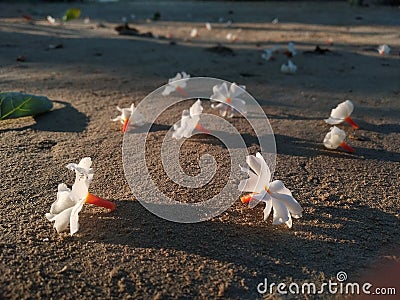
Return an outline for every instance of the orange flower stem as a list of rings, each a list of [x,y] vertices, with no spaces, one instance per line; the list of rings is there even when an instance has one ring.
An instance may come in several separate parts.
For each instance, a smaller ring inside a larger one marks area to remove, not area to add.
[[[345,150],[351,153],[355,152],[355,149],[347,144],[347,143],[343,141],[339,146]]]
[[[114,203],[96,196],[89,193],[88,194],[86,198],[86,203],[91,204],[109,209],[112,211],[115,210],[116,205]]]
[[[122,127],[122,131],[125,133],[127,130],[129,122],[129,119],[125,120]]]
[[[245,204],[250,202],[250,199],[251,201],[253,195],[255,194],[253,193],[249,193],[251,194],[248,194],[244,196],[241,197],[241,202]]]
[[[205,134],[211,134],[211,132],[200,124],[201,123],[197,123],[196,127],[195,128],[196,130]]]
[[[359,129],[358,123],[357,125],[353,120],[352,120],[350,116],[348,117],[347,118],[346,116],[345,121],[351,125],[354,129]]]
[[[177,86],[176,89],[183,97],[187,98],[188,96],[186,92],[179,86]]]

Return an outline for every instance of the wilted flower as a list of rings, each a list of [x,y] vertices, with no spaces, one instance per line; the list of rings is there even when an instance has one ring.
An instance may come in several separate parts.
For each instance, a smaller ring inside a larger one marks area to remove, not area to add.
[[[168,84],[162,93],[163,96],[166,96],[175,91],[178,91],[182,96],[187,97],[187,95],[184,89],[186,86],[186,81],[190,79],[190,75],[185,73],[186,72],[180,72],[182,73],[177,73],[175,77],[169,79]]]
[[[204,128],[199,122],[203,109],[199,98],[190,108],[189,110],[184,110],[182,113],[182,117],[179,125],[174,123],[174,132],[172,137],[176,139],[180,139],[184,137],[189,138],[195,129],[203,133],[208,133],[209,135],[210,131]]]
[[[239,97],[245,92],[245,86],[239,86],[234,83],[231,84],[229,91],[226,83],[225,82],[220,85],[215,85],[213,88],[213,93],[210,97],[212,102],[220,102],[217,104],[213,104],[210,106],[214,109],[218,109],[220,113],[223,117],[229,117],[229,118],[233,117],[236,113],[246,115],[247,113],[246,102]]]
[[[345,142],[346,134],[344,131],[335,126],[334,125],[326,135],[323,142],[324,146],[329,149],[336,149],[340,147],[349,152],[353,153],[355,150]]]
[[[380,46],[377,49],[380,55],[389,55],[391,50],[389,46],[385,44]]]
[[[72,163],[67,165],[67,168],[75,171],[76,175],[77,176],[71,190],[63,183],[58,185],[57,200],[51,205],[50,212],[46,214],[46,218],[50,221],[55,221],[54,228],[59,232],[65,231],[69,224],[70,228],[70,232],[71,236],[79,230],[79,215],[84,203],[88,203],[103,207],[111,210],[115,210],[115,204],[91,194],[88,191],[89,186],[93,178],[93,170],[91,167],[92,162],[90,157],[85,157],[78,164]]]
[[[265,202],[266,205],[264,211],[264,220],[267,220],[273,207],[273,225],[286,224],[290,229],[292,226],[292,217],[297,218],[301,218],[303,210],[299,203],[294,199],[290,190],[285,187],[282,181],[278,180],[270,182],[271,178],[271,174],[267,164],[259,152],[256,156],[250,155],[246,157],[246,161],[250,168],[250,169],[241,167],[242,171],[249,175],[249,178],[241,181],[238,187],[240,191],[250,192],[252,193],[242,197],[241,198],[242,203],[249,203],[249,207],[252,208],[256,206],[259,202]]]
[[[131,108],[121,108],[117,106],[117,110],[121,111],[121,115],[116,117],[117,118],[112,119],[112,121],[119,121],[123,124],[122,129],[123,132],[126,132],[128,125],[137,126],[141,126],[145,124],[145,119],[143,115],[136,110],[134,103],[132,103],[130,107]]]
[[[297,66],[290,60],[288,60],[288,64],[282,64],[281,67],[281,72],[282,72],[286,74],[292,74],[296,73],[297,70]]]
[[[345,121],[351,125],[354,129],[358,129],[359,127],[351,118],[350,116],[352,113],[354,109],[354,105],[353,104],[350,100],[347,100],[337,105],[337,107],[331,110],[331,113],[329,119],[325,119],[325,122],[331,125],[336,125],[341,123]]]
[[[269,61],[269,60],[273,60],[275,59],[274,54],[278,53],[278,52],[280,48],[279,46],[274,46],[274,47],[269,49],[265,49],[261,56],[263,59]]]

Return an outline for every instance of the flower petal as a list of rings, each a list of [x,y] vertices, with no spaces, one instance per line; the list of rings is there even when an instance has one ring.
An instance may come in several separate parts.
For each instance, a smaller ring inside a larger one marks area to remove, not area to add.
[[[232,100],[231,105],[235,110],[244,115],[248,114],[247,113],[246,101],[245,103],[245,101],[237,98],[233,99]]]
[[[326,135],[323,142],[324,146],[329,149],[334,149],[338,148],[341,143],[343,142],[346,137],[346,133],[342,130],[335,126],[334,125]]]
[[[203,107],[201,106],[201,102],[199,98],[190,108],[189,113],[190,111],[190,116],[196,116],[201,115],[202,111],[203,111]]]
[[[271,193],[275,193],[284,194],[291,196],[292,196],[292,194],[290,190],[286,188],[282,181],[278,180],[274,180],[276,181],[271,182],[269,186],[269,189]]]
[[[292,214],[294,218],[299,218],[302,216],[302,212],[303,210],[299,203],[290,195],[277,193],[271,193],[271,197],[275,199],[274,204],[277,203],[283,204],[287,209]]]
[[[210,96],[210,99],[216,101],[222,102],[226,102],[226,100],[229,96],[227,85],[224,81],[221,85],[217,85],[213,86],[213,95]]]
[[[258,192],[254,189],[256,189],[259,178],[258,176],[251,171],[249,171],[248,176],[249,174],[249,178],[244,180],[241,180],[238,186],[238,189],[243,192]]]
[[[57,196],[57,200],[51,205],[50,212],[51,215],[56,215],[69,208],[75,205],[76,201],[75,203],[70,197],[71,190],[64,184],[62,183],[63,184],[59,184],[58,189]]]
[[[324,121],[328,124],[332,125],[336,125],[341,123],[345,120],[341,118],[337,118],[329,117],[328,119],[324,119]]]
[[[163,96],[166,96],[170,94],[177,89],[176,88],[176,87],[171,85],[167,85],[162,93]]]
[[[85,204],[85,199],[83,199],[75,205],[72,209],[70,216],[70,234],[71,236],[79,230],[79,213],[82,209],[84,202]]]
[[[264,220],[265,222],[268,218],[271,212],[272,206],[272,200],[264,202],[266,203],[266,205],[263,212],[264,212]]]
[[[81,159],[78,165],[78,167],[83,168],[87,170],[89,170],[92,164],[92,161],[90,157],[85,157]]]
[[[273,225],[278,225],[284,223],[286,223],[289,219],[289,212],[286,206],[280,201],[272,197],[272,204],[274,212],[273,213]]]
[[[236,98],[246,92],[243,87],[244,86],[238,86],[236,83],[232,83],[229,90],[229,95],[232,99]]]
[[[337,119],[343,119],[343,121],[346,117],[350,116],[354,109],[354,105],[353,104],[350,100],[347,100],[337,105],[339,106],[335,107],[337,108],[332,109],[330,117]]]
[[[292,219],[290,214],[289,213],[289,217],[288,221],[287,221],[284,223],[288,226],[289,230],[292,226]]]
[[[255,158],[258,163],[255,163],[254,158],[253,160],[249,160],[253,165],[257,167],[258,166],[259,171],[258,176],[259,174],[259,179],[258,183],[254,192],[259,192],[269,186],[270,178],[271,180],[271,175],[270,170],[267,164],[261,154],[257,152]]]
[[[54,226],[54,227],[57,231],[59,233],[67,230],[69,222],[70,222],[70,216],[73,209],[73,207],[71,207],[54,216],[50,221],[55,221]]]

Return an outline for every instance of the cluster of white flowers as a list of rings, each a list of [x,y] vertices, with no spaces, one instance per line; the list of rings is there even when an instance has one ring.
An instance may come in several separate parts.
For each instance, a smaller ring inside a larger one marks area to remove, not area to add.
[[[358,129],[359,127],[350,117],[354,109],[354,105],[350,100],[346,100],[338,105],[336,108],[332,109],[329,119],[324,119],[326,123],[331,125],[336,125],[346,122],[350,124],[354,129]],[[346,133],[341,129],[335,126],[332,126],[330,130],[326,135],[323,142],[324,146],[329,149],[336,149],[340,147],[349,152],[354,152],[355,150],[345,142],[346,137]]]
[[[273,225],[286,224],[290,229],[292,225],[292,218],[301,218],[303,209],[280,179],[271,182],[271,171],[261,154],[246,156],[246,162],[250,168],[239,167],[250,177],[241,181],[238,187],[239,191],[251,193],[240,198],[243,203],[248,203],[251,209],[261,202],[265,202],[264,220],[267,220],[273,210]],[[85,157],[78,164],[72,163],[67,165],[68,169],[75,171],[76,177],[71,190],[63,183],[58,185],[57,199],[51,206],[50,211],[46,216],[48,220],[53,221],[55,229],[59,232],[67,230],[69,225],[71,236],[79,230],[79,213],[85,203],[93,204],[111,210],[115,210],[115,204],[89,193],[88,190],[94,174],[90,157]],[[247,116],[246,101],[243,99],[247,88],[233,83],[229,86],[225,82],[212,88],[211,103],[211,108],[217,110],[222,117]],[[199,98],[190,108],[183,110],[181,120],[173,126],[173,132],[172,137],[176,139],[189,138],[196,129],[199,133],[211,134],[211,132],[200,124],[200,119],[204,109]],[[336,125],[346,122],[350,124],[355,130],[358,126],[350,117],[355,107],[350,100],[346,100],[332,110],[329,118],[324,121],[331,125]],[[145,117],[132,105],[128,108],[116,107],[122,114],[111,121],[121,121],[123,132],[129,131],[129,126],[143,126],[146,122]],[[329,149],[343,148],[347,151],[354,153],[354,149],[345,142],[346,133],[337,127],[333,126],[326,135],[323,142],[324,146]],[[185,97],[189,98],[185,91],[190,75],[182,71],[169,80],[161,95],[167,96],[176,91]],[[288,50],[292,55],[296,54],[294,46],[289,44]],[[271,54],[276,50],[271,50]]]
[[[295,46],[293,42],[289,42],[286,49],[282,49],[282,47],[278,45],[271,48],[267,49],[264,50],[261,56],[264,60],[268,61],[276,59],[276,55],[280,53],[284,54],[288,59],[287,64],[283,63],[281,66],[281,72],[287,74],[295,74],[297,70],[297,66],[292,62],[291,58],[292,58],[297,55],[297,50],[296,52]]]

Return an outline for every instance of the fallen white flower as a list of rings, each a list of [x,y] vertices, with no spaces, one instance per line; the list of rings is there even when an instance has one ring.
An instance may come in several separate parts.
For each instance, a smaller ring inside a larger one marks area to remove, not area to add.
[[[211,132],[201,126],[199,122],[203,109],[199,98],[190,108],[189,110],[185,109],[182,113],[180,124],[174,124],[174,131],[172,137],[176,139],[187,138],[191,136],[193,131],[196,129],[201,132],[209,134]]]
[[[285,187],[282,181],[278,180],[270,182],[271,178],[270,169],[260,153],[257,153],[256,156],[250,155],[246,157],[246,161],[250,168],[250,169],[241,167],[242,171],[249,175],[249,178],[241,181],[238,187],[240,191],[250,192],[252,193],[242,197],[241,200],[244,203],[249,203],[249,207],[251,208],[255,207],[258,203],[263,202],[266,204],[264,211],[264,220],[267,220],[273,208],[273,225],[286,224],[290,229],[292,226],[292,218],[301,218],[303,210],[299,203],[294,199],[290,190]]]
[[[193,28],[190,33],[190,37],[194,38],[198,36],[198,30],[195,28]]]
[[[354,109],[354,105],[353,104],[350,100],[347,100],[337,105],[337,107],[331,110],[330,118],[323,120],[327,123],[331,125],[336,125],[341,123],[345,121],[351,125],[354,129],[358,129],[359,127],[351,118],[350,116],[352,113]]]
[[[237,35],[232,33],[228,33],[226,36],[226,38],[228,41],[232,41],[233,42],[237,40]]]
[[[121,115],[116,117],[117,118],[112,119],[112,121],[120,121],[122,125],[123,123],[122,130],[124,132],[126,132],[128,125],[135,126],[143,126],[146,122],[144,116],[136,110],[134,103],[132,103],[130,107],[131,108],[121,108],[117,106],[117,110],[121,112]]]
[[[214,109],[218,109],[220,114],[224,117],[232,118],[235,114],[239,114],[246,115],[247,113],[246,102],[239,97],[245,93],[245,86],[239,86],[234,83],[232,83],[229,90],[225,82],[220,85],[215,85],[213,88],[213,93],[210,97],[212,102],[218,102],[218,104],[213,104],[210,106]]]
[[[295,74],[297,70],[297,66],[290,60],[288,60],[288,64],[282,64],[281,68],[281,72],[282,72],[286,74]]]
[[[184,72],[180,72],[182,73],[177,73],[175,77],[169,79],[167,84],[163,92],[162,93],[163,96],[166,96],[170,94],[175,91],[178,91],[182,96],[187,97],[187,95],[184,91],[184,87],[185,88],[190,77],[190,75]]]
[[[91,167],[92,162],[90,157],[85,157],[78,164],[72,163],[68,164],[67,168],[75,171],[76,177],[71,190],[63,183],[58,185],[57,200],[51,205],[50,212],[46,214],[46,218],[50,221],[54,221],[54,228],[59,232],[65,231],[70,225],[70,234],[71,236],[79,230],[79,215],[84,203],[88,203],[93,204],[107,208],[111,210],[115,210],[115,204],[106,200],[100,198],[89,193],[88,190],[90,184],[93,178],[94,171]]]
[[[54,24],[56,23],[56,19],[49,15],[48,15],[46,19],[47,19],[48,23],[53,25]]]
[[[295,46],[293,42],[289,42],[288,45],[287,49],[288,51],[291,55],[292,56],[298,55],[297,54],[297,50],[296,52]]]
[[[380,55],[389,55],[391,50],[389,46],[386,44],[379,46],[378,49],[377,49]]]
[[[326,135],[323,142],[324,146],[329,149],[337,149],[339,146],[349,152],[353,153],[355,150],[345,142],[346,134],[344,131],[335,126],[334,125]]]
[[[274,54],[278,53],[278,52],[280,48],[279,46],[275,46],[269,49],[265,49],[261,56],[263,59],[268,61],[271,60],[275,59]]]

